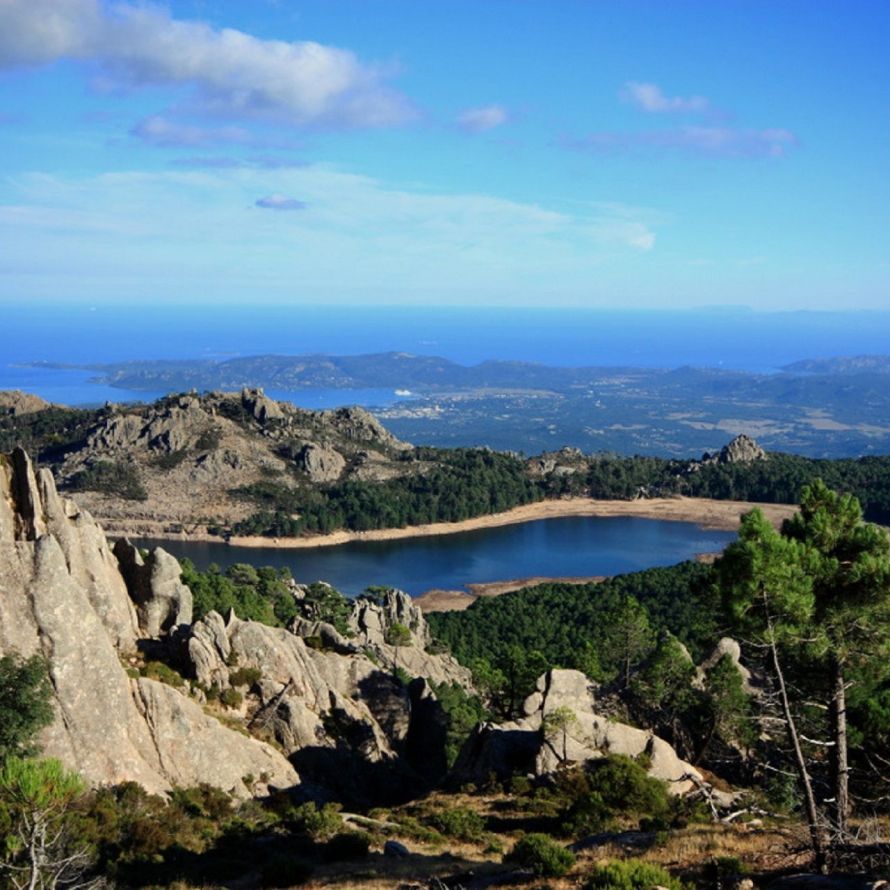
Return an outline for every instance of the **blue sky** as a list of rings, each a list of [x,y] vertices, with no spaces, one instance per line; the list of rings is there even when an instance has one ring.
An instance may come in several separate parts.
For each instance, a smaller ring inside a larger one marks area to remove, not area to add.
[[[640,2],[509,0],[184,0],[166,5],[88,0],[0,0],[0,302],[55,299],[96,302],[501,305],[661,308],[743,304],[760,309],[890,308],[890,53],[890,3],[810,0]]]

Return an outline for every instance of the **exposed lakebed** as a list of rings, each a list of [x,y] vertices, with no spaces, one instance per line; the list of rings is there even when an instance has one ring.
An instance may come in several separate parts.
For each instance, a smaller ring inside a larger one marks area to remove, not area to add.
[[[356,595],[369,585],[392,585],[416,596],[430,589],[464,589],[468,584],[534,577],[581,577],[618,574],[671,564],[705,553],[720,551],[736,536],[733,532],[706,529],[692,523],[627,517],[579,517],[546,519],[457,533],[382,541],[354,541],[335,546],[294,550],[231,546],[224,543],[140,540],[142,546],[160,545],[178,558],[187,557],[203,570],[214,563],[222,568],[238,563],[289,568],[298,582],[327,581],[348,595]]]

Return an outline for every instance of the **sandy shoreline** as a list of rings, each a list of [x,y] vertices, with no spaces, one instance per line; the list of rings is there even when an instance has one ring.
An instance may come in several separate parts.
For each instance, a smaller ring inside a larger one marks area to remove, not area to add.
[[[457,522],[445,522],[409,527],[358,532],[340,531],[325,535],[314,535],[297,538],[233,537],[227,542],[233,546],[256,548],[299,549],[335,546],[355,541],[382,541],[443,535],[497,527],[543,519],[580,516],[603,517],[623,516],[695,523],[705,528],[735,531],[742,514],[758,506],[770,520],[777,524],[797,510],[796,506],[680,497],[672,498],[637,499],[632,501],[604,500],[577,497],[557,500],[546,500],[518,507],[505,512],[477,517]],[[105,523],[109,537],[148,537],[171,540],[206,541],[221,543],[221,538],[204,533],[178,534],[146,532],[133,526],[117,525],[113,521]]]
[[[464,610],[479,598],[498,596],[525,588],[548,583],[577,584],[599,583],[608,576],[562,577],[548,577],[536,576],[520,579],[470,584],[463,590],[431,589],[414,598],[414,602],[425,612],[436,612]]]

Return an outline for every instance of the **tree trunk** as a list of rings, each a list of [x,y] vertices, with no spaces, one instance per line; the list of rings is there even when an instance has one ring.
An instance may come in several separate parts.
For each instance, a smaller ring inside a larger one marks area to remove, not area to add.
[[[783,713],[789,738],[793,748],[799,777],[804,793],[805,809],[814,857],[816,870],[823,874],[826,867],[826,846],[824,834],[820,822],[811,780],[788,698],[784,677],[780,664],[776,645],[771,633],[770,651],[781,700]]]
[[[836,655],[833,659],[833,695],[831,713],[833,724],[833,733],[835,744],[833,750],[833,765],[835,793],[835,822],[839,838],[842,842],[847,835],[850,810],[848,752],[846,712],[845,681],[843,663]]]

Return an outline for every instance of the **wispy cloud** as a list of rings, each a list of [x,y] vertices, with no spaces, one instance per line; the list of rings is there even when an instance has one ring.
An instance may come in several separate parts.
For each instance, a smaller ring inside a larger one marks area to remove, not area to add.
[[[570,149],[598,154],[619,153],[666,153],[675,152],[725,158],[781,157],[797,144],[796,136],[788,130],[779,128],[758,129],[738,129],[727,127],[689,126],[673,129],[623,132],[610,131],[593,133],[582,137],[564,137],[561,144]]]
[[[691,96],[687,97],[673,96],[667,96],[657,84],[633,81],[627,81],[620,92],[621,99],[636,106],[642,110],[650,113],[689,112],[700,113],[710,109],[709,100],[702,96]]]
[[[603,266],[634,262],[654,247],[661,218],[649,210],[617,204],[578,203],[555,208],[478,193],[436,193],[422,186],[407,188],[320,164],[272,171],[241,166],[107,174],[91,177],[63,177],[37,173],[6,180],[6,205],[0,205],[0,240],[33,284],[50,292],[62,275],[91,293],[118,294],[123,281],[139,281],[140,294],[170,289],[171,280],[184,292],[193,287],[233,295],[246,292],[290,293],[310,287],[315,294],[449,294],[477,300],[480,292],[508,297],[520,291],[552,294],[554,288],[576,289],[578,280],[589,286]],[[0,277],[0,284],[11,291],[19,280]],[[46,254],[54,256],[51,272],[47,271]]]
[[[248,169],[281,170],[300,168],[307,166],[307,162],[292,158],[262,155],[256,155],[244,157],[236,157],[221,155],[195,155],[175,158],[170,162],[172,166],[177,167],[196,169]]]
[[[297,199],[278,194],[272,194],[259,199],[255,202],[255,206],[259,208],[268,209],[279,211],[292,211],[305,209],[307,205],[306,203]]]
[[[155,115],[142,120],[129,131],[131,135],[151,145],[163,147],[187,147],[191,148],[222,144],[232,144],[247,145],[254,141],[250,132],[245,128],[236,126],[204,127],[177,122],[160,115]]]
[[[190,88],[193,107],[236,119],[272,118],[307,127],[382,127],[404,122],[413,111],[404,96],[386,86],[387,70],[360,61],[352,51],[311,42],[290,42],[262,39],[235,29],[218,29],[201,22],[173,18],[165,8],[147,3],[106,5],[97,0],[1,0],[0,5],[0,67],[42,64],[61,59],[72,59],[97,64],[104,80],[117,87],[178,86]]]
[[[487,106],[467,109],[458,116],[457,121],[458,125],[467,132],[476,133],[484,132],[500,126],[508,122],[509,116],[507,109],[499,105]]]

